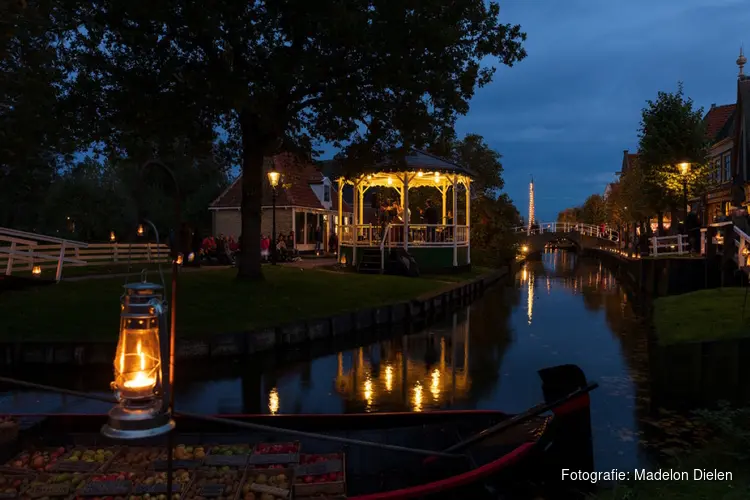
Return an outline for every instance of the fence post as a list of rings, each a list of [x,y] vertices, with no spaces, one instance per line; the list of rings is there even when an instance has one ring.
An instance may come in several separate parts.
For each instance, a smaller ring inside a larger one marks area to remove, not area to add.
[[[61,279],[62,274],[63,262],[65,255],[66,243],[64,240],[61,244],[59,256],[56,273],[56,280],[58,283]]]
[[[652,238],[652,251],[651,255],[653,256],[657,256],[658,252],[657,248],[657,238],[658,237],[654,236]]]
[[[12,242],[10,248],[10,253],[8,254],[8,258],[6,266],[6,275],[11,275],[13,264],[13,259],[16,246],[16,242]]]
[[[118,262],[118,243],[116,242],[114,243],[113,244],[113,252],[114,262]]]
[[[683,254],[683,236],[684,235],[680,234],[678,236],[678,254],[681,255]]]
[[[151,247],[150,242],[146,244],[147,246],[147,262],[150,263],[152,262],[151,257]]]

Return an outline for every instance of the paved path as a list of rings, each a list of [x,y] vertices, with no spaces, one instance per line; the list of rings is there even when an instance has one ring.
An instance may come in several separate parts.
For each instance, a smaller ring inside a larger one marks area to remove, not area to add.
[[[335,265],[338,260],[334,257],[329,258],[318,258],[304,259],[296,262],[288,262],[278,263],[282,266],[303,269],[312,269],[325,266]],[[102,279],[121,278],[140,275],[141,270],[136,267],[138,266],[133,266],[133,272],[129,273],[105,274],[96,275],[78,276],[65,278],[63,274],[63,281],[73,282],[78,281]],[[181,270],[181,274],[188,273],[230,269],[235,266],[215,266],[204,266],[199,268],[191,267],[186,267]],[[164,266],[162,269],[165,275],[171,273],[171,266]],[[148,269],[149,276],[158,275],[158,269]]]

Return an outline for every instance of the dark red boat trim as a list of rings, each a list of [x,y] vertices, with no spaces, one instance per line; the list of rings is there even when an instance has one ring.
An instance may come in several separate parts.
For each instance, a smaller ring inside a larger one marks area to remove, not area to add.
[[[416,412],[377,412],[375,413],[355,413],[319,414],[279,414],[275,415],[267,414],[229,414],[205,415],[218,418],[235,419],[241,420],[246,419],[268,418],[269,419],[282,419],[289,417],[311,419],[326,419],[350,417],[354,415],[360,418],[365,417],[373,418],[387,416],[411,417],[415,418],[424,415],[424,413]],[[108,414],[82,413],[12,413],[7,415],[13,416],[36,417],[85,417],[92,418],[97,417],[106,418]],[[507,415],[507,413],[495,410],[436,410],[428,413],[446,416],[473,414],[496,415]],[[179,418],[179,409],[176,414]]]
[[[496,460],[468,472],[437,481],[408,488],[353,497],[349,497],[349,500],[404,500],[412,498],[421,497],[442,492],[469,484],[475,483],[488,476],[492,475],[509,466],[519,461],[532,451],[536,443],[529,442],[521,445],[509,453]]]
[[[552,410],[555,415],[565,415],[588,408],[590,405],[590,400],[589,393],[585,393],[577,397],[576,397],[557,407]]]

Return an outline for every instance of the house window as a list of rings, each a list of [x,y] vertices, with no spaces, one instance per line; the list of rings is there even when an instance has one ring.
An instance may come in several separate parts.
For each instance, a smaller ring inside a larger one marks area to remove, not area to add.
[[[728,153],[723,156],[724,162],[724,169],[725,181],[731,181],[731,153]]]
[[[721,176],[721,158],[717,158],[715,161],[714,166],[714,180],[716,183],[720,183],[722,179]]]
[[[326,185],[324,185],[324,202],[330,202],[331,198],[331,190],[330,186]]]

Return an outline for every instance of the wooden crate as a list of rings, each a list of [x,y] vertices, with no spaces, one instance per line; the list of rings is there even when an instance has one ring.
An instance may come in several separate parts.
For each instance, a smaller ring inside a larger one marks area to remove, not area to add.
[[[274,469],[248,469],[245,474],[240,494],[242,500],[251,493],[258,499],[264,494],[271,494],[275,499],[282,500],[286,500],[292,498],[292,486],[294,483],[294,468],[276,468]]]
[[[100,472],[106,470],[111,462],[112,462],[120,451],[120,447],[75,447],[62,456],[50,469],[55,472],[67,472],[90,473]],[[104,454],[104,460],[98,460],[88,461],[82,458],[93,449],[95,457]],[[97,453],[98,450],[102,450],[102,453]]]
[[[90,474],[75,472],[62,472],[64,473],[40,474],[34,477],[28,488],[22,496],[22,500],[32,500],[40,498],[49,498],[62,499],[71,498],[79,487],[83,486],[90,476]]]
[[[67,450],[62,447],[55,448],[53,447],[42,447],[22,451],[12,459],[7,462],[0,470],[0,472],[10,473],[19,472],[44,472],[48,466],[52,466],[57,460],[65,454]],[[40,461],[38,466],[34,465],[36,459],[34,454],[39,453],[46,458]]]
[[[346,495],[346,468],[345,453],[341,453],[318,455],[326,460],[313,463],[309,463],[305,464],[305,454],[301,458],[302,464],[295,468],[294,494],[296,498],[305,497],[312,497],[318,495]],[[324,482],[318,482],[318,478],[328,476]],[[335,475],[341,479],[333,479],[330,475]]]
[[[224,500],[238,500],[241,489],[241,485],[244,479],[244,474],[239,471],[232,471],[216,473],[205,471],[197,471],[195,477],[188,488],[184,492],[180,500],[188,500],[200,497],[207,499],[216,499],[220,497]],[[221,476],[228,475],[233,478],[231,487],[231,491],[226,491],[226,484],[221,482]]]
[[[254,447],[253,452],[249,458],[249,467],[254,468],[268,468],[271,466],[287,466],[299,464],[301,446],[299,441],[292,442],[268,443],[259,443]],[[294,448],[293,452],[286,452],[282,450],[274,451],[273,447]],[[271,452],[264,451],[271,447]]]

